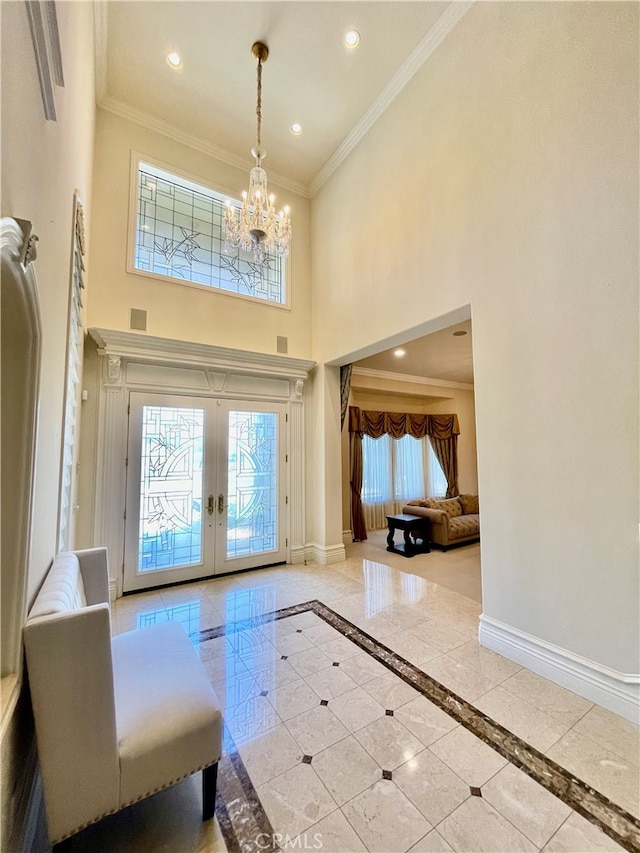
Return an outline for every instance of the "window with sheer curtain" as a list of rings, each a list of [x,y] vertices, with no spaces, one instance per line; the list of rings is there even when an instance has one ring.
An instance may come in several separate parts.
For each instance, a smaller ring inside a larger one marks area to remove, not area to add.
[[[386,528],[386,515],[399,513],[408,500],[423,498],[427,496],[445,496],[447,488],[447,480],[427,438],[417,439],[407,434],[397,440],[386,434],[376,439],[364,435],[362,439],[363,469],[362,501],[367,530]]]
[[[429,440],[426,437],[423,441],[426,447],[428,463],[428,473],[427,473],[425,494],[429,497],[445,498],[447,493],[448,486],[447,479]]]

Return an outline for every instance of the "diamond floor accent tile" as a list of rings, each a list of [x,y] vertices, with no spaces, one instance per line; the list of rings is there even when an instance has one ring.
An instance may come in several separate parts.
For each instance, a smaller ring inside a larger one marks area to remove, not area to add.
[[[549,701],[543,710],[554,717],[556,697],[564,697],[568,710],[581,704],[537,676],[515,675],[500,656],[477,652],[474,636],[480,608],[458,594],[412,575],[411,599],[407,598],[406,575],[379,562],[370,578],[361,558],[331,567],[280,567],[244,575],[241,583],[226,579],[204,583],[210,600],[217,600],[220,619],[199,622],[203,629],[193,637],[228,720],[220,769],[215,821],[198,843],[197,850],[273,853],[276,844],[258,842],[284,831],[306,848],[315,831],[327,831],[322,851],[402,850],[423,853],[454,849],[516,849],[640,851],[640,822],[625,810],[629,786],[598,786],[584,768],[570,765],[580,739],[573,732],[565,737],[567,756],[555,747],[548,751],[502,715],[502,707],[487,708],[450,674],[463,672],[457,662],[495,682],[511,676],[511,683],[492,693],[509,695],[538,708],[533,688],[541,684]],[[613,736],[599,718],[606,713],[596,708],[575,729],[596,742],[608,738],[600,751],[620,763],[638,765],[619,744],[636,744],[637,728],[625,723]],[[443,660],[420,659],[420,643],[414,650],[409,634],[443,648]],[[133,608],[134,598],[114,607],[116,629],[123,630],[119,616],[142,608]],[[76,853],[121,847],[118,842],[83,846],[79,836]],[[191,839],[181,846],[169,840],[170,848],[196,853]],[[191,800],[199,784],[197,779],[182,783]],[[379,715],[371,724],[359,712],[360,705]],[[252,587],[267,589],[254,608]],[[165,611],[185,606],[167,597]],[[121,853],[143,853],[135,843]],[[592,833],[587,842],[566,839]],[[430,562],[454,559],[435,553]],[[191,594],[185,586],[179,596]]]

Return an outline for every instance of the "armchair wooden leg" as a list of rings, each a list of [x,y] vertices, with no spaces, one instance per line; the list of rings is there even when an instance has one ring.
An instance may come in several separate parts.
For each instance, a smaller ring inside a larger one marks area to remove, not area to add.
[[[215,812],[215,806],[217,779],[218,764],[217,763],[204,769],[202,772],[203,808],[203,821],[207,821],[213,817]]]

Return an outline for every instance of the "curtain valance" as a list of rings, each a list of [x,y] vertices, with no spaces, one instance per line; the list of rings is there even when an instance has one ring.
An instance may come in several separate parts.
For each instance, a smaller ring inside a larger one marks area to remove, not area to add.
[[[407,434],[417,438],[428,436],[438,439],[446,439],[460,433],[457,414],[430,414],[385,412],[361,410],[357,407],[349,407],[349,432],[378,438],[386,434],[398,439]]]

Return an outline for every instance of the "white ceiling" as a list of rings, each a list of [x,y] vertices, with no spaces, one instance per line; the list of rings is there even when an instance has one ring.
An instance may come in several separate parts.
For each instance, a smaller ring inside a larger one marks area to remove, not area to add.
[[[468,320],[394,348],[383,351],[354,363],[355,367],[446,381],[473,385],[472,331],[471,321]],[[402,348],[406,354],[401,357],[394,356],[394,350]],[[462,331],[468,332],[462,336],[453,334]]]
[[[255,144],[256,66],[250,46],[259,39],[268,45],[270,54],[263,71],[263,144],[268,154],[264,163],[271,181],[310,197],[321,185],[473,4],[470,0],[448,2],[395,0],[372,2],[365,0],[260,0],[253,2],[214,0],[97,0],[96,61],[98,104],[247,170],[252,164],[250,149]],[[472,384],[471,327],[468,321],[405,345],[406,357],[397,360],[390,350],[357,362],[361,367]],[[362,38],[355,51],[343,45],[344,33],[354,27]],[[181,70],[172,70],[165,59],[170,51],[179,52],[183,62]],[[303,125],[303,133],[296,138],[288,129],[295,120]],[[451,336],[458,327],[470,332],[465,338]]]
[[[389,2],[320,2],[301,0],[290,2],[255,2],[108,0],[101,0],[98,18],[102,32],[98,33],[98,101],[105,106],[171,125],[179,132],[205,141],[251,166],[250,148],[255,144],[256,64],[250,52],[254,41],[263,40],[271,51],[263,72],[263,143],[268,153],[265,169],[307,194],[316,188],[323,169],[355,134],[362,134],[462,17],[470,3],[393,0]],[[342,44],[345,31],[355,27],[361,34],[360,46],[351,51]],[[173,71],[165,60],[169,51],[177,51],[183,59],[183,68]],[[288,129],[295,120],[303,125],[303,133],[295,138]]]

